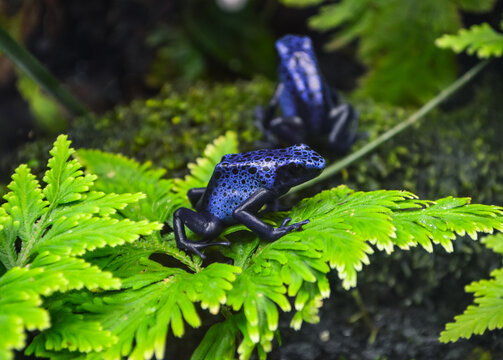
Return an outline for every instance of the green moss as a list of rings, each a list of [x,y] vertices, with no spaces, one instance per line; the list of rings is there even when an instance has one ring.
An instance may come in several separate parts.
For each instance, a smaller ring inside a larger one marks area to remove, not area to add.
[[[362,190],[389,189],[407,189],[423,197],[456,196],[470,196],[477,202],[503,204],[503,158],[502,145],[498,135],[502,133],[503,127],[499,119],[503,106],[498,100],[503,94],[503,85],[490,80],[488,75],[488,81],[481,81],[472,94],[456,101],[468,103],[449,111],[438,111],[428,116],[417,125],[384,144],[373,153],[351,166],[339,176],[330,180],[330,185],[345,183]],[[267,104],[273,91],[274,84],[266,80],[258,79],[253,81],[211,85],[199,82],[189,87],[166,86],[157,97],[146,100],[138,100],[127,106],[119,106],[115,110],[95,119],[77,119],[72,123],[69,134],[76,147],[98,148],[108,151],[122,153],[142,161],[149,160],[155,164],[168,169],[170,176],[179,175],[183,170],[186,163],[200,154],[205,145],[227,130],[236,130],[242,151],[253,149],[261,136],[253,123],[253,112],[256,105]],[[351,100],[360,113],[360,130],[368,132],[369,140],[361,140],[354,148],[358,148],[407,117],[412,111],[378,104],[368,99]],[[2,170],[8,175],[19,162],[27,162],[35,168],[45,164],[44,156],[52,140],[30,143],[19,151],[15,158],[3,159]]]
[[[503,145],[500,135],[503,131],[500,115],[503,110],[503,105],[499,100],[503,94],[503,85],[492,80],[489,75],[470,91],[468,90],[453,100],[458,103],[448,104],[450,111],[436,111],[429,115],[412,129],[407,130],[379,148],[375,153],[348,168],[348,176],[344,181],[352,186],[364,190],[372,190],[380,188],[393,189],[407,189],[422,197],[469,196],[476,202],[503,204]],[[406,113],[395,110],[384,113],[373,103],[361,109],[362,115],[362,127],[369,129],[372,139],[376,128],[382,131],[392,125],[399,119],[405,118]],[[393,115],[386,119],[387,114]],[[459,106],[464,103],[468,105]]]
[[[177,176],[184,171],[186,163],[199,155],[207,144],[227,130],[235,130],[239,135],[241,149],[254,149],[253,143],[261,137],[253,122],[254,107],[259,104],[266,104],[272,95],[273,84],[266,80],[258,79],[254,81],[211,85],[201,82],[189,87],[165,86],[157,97],[146,100],[137,100],[126,106],[120,106],[103,116],[91,119],[83,118],[75,119],[69,130],[69,136],[75,147],[98,148],[106,151],[122,153],[142,161],[150,160],[158,166],[166,168],[169,176]],[[1,173],[10,174],[17,163],[29,161],[36,171],[44,164],[52,139],[32,143],[22,148],[14,158],[5,159],[0,165]]]
[[[263,79],[252,82],[239,82],[235,84],[219,84],[211,86],[204,83],[199,83],[190,87],[177,89],[171,86],[166,86],[159,96],[145,101],[135,101],[130,106],[120,107],[91,124],[83,119],[76,123],[70,133],[71,138],[75,141],[76,146],[89,147],[99,147],[108,151],[119,152],[144,160],[149,160],[172,171],[183,169],[186,163],[200,154],[206,144],[227,130],[233,129],[240,134],[241,146],[246,149],[252,148],[259,135],[253,124],[253,110],[256,105],[266,102],[271,94],[271,84]],[[89,140],[89,133],[94,133],[93,140]]]

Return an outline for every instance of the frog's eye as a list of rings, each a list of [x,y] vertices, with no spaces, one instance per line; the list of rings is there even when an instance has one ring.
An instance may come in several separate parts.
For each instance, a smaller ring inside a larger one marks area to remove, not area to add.
[[[287,166],[287,170],[290,175],[296,177],[294,176],[300,175],[304,173],[304,169],[301,165],[297,164],[291,164]]]
[[[311,49],[311,39],[308,37],[304,37],[303,39],[303,43],[302,45],[304,50],[308,50]]]
[[[277,49],[280,55],[286,55],[288,52],[288,47],[284,44],[281,42],[277,42],[276,47],[277,45]]]

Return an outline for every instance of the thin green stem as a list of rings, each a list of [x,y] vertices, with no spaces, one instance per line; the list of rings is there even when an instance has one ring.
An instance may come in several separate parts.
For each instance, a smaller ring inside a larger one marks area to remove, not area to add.
[[[408,118],[387,131],[355,152],[327,167],[321,175],[309,181],[295,187],[290,190],[290,192],[295,192],[311,186],[332,176],[369,153],[373,150],[393,137],[417,122],[438,105],[457,91],[472,79],[488,64],[490,60],[484,60],[477,64],[449,86],[443,90],[435,97],[428,102]]]
[[[89,112],[86,107],[69,92],[61,84],[41,63],[24,48],[20,45],[4,30],[0,28],[0,51],[6,54],[17,66],[40,86],[44,89],[73,114],[81,116],[89,114]]]

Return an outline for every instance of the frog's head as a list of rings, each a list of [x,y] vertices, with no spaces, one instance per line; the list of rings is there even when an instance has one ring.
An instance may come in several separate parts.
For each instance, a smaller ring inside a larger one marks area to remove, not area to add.
[[[299,95],[302,102],[310,105],[323,103],[322,88],[322,83],[315,56],[311,39],[306,36],[287,35],[276,42],[276,46],[280,60],[280,80],[290,79],[290,84],[293,84],[293,88],[286,89],[289,91],[294,91]]]
[[[275,180],[275,184],[278,188],[282,188],[287,191],[292,187],[298,185],[316,177],[322,172],[325,167],[325,159],[316,152],[304,144],[298,144],[281,150],[285,156],[283,160],[279,162]]]
[[[295,56],[296,53],[303,53],[314,54],[313,47],[311,39],[307,36],[287,35],[276,41],[276,48],[280,58],[284,63],[288,63],[291,58]]]

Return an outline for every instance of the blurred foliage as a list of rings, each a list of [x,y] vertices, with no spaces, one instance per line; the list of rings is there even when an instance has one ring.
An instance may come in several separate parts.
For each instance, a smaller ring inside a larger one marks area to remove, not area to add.
[[[442,342],[456,341],[462,338],[469,338],[476,334],[478,335],[483,334],[486,330],[503,329],[503,267],[501,267],[491,272],[491,279],[477,281],[466,286],[465,290],[473,294],[475,298],[473,304],[468,306],[464,313],[455,317],[455,321],[447,324],[439,339]],[[495,235],[485,237],[481,240],[486,246],[502,256],[503,252],[503,234],[499,233]]]
[[[434,45],[435,39],[446,33],[453,33],[461,27],[460,11],[479,12],[490,11],[495,0],[476,1],[472,0],[356,0],[344,0],[321,7],[320,12],[309,19],[309,25],[316,30],[325,31],[337,30],[325,47],[329,50],[336,50],[358,39],[358,57],[369,69],[361,83],[360,93],[378,100],[398,104],[419,104],[424,102],[446,86],[454,79],[456,69],[453,55],[442,51]],[[323,0],[281,0],[288,6],[305,6],[322,4]]]
[[[148,85],[157,86],[173,79],[191,81],[203,78],[226,77],[227,73],[244,75],[250,77],[259,74],[270,77],[274,77],[276,68],[276,56],[274,50],[274,36],[262,18],[259,8],[255,2],[249,1],[243,9],[233,12],[228,12],[220,8],[215,1],[195,0],[189,0],[184,2],[179,24],[160,24],[150,33],[146,40],[148,46],[155,49],[155,57],[147,78]]]
[[[383,145],[375,152],[324,184],[325,188],[344,183],[356,189],[368,191],[385,188],[410,190],[425,198],[451,196],[471,196],[474,202],[503,204],[503,146],[499,136],[503,131],[500,115],[503,111],[503,84],[494,80],[495,72],[487,74],[473,89],[460,92],[453,102],[446,104],[444,111],[434,112],[417,125]],[[233,84],[208,85],[202,82],[190,87],[166,86],[158,97],[143,101],[135,101],[129,106],[122,106],[91,123],[82,119],[75,122],[70,130],[71,137],[77,147],[97,148],[134,157],[142,161],[147,160],[167,169],[169,176],[181,175],[186,163],[201,152],[207,142],[230,129],[236,129],[241,150],[250,150],[261,137],[253,124],[254,105],[268,102],[275,84],[262,79],[252,81]],[[374,292],[364,290],[379,287],[391,288],[407,303],[421,303],[435,294],[446,293],[447,299],[455,293],[463,297],[462,286],[452,279],[460,279],[464,283],[487,276],[488,265],[497,261],[494,255],[486,251],[479,243],[462,240],[456,242],[456,255],[438,252],[431,256],[420,251],[396,252],[388,258],[377,253],[371,268],[361,273],[359,282],[368,298]],[[408,110],[359,99],[352,102],[361,114],[360,125],[362,131],[368,131],[370,140],[410,115]],[[2,172],[7,173],[20,162],[26,162],[39,171],[50,142],[39,141],[28,145],[19,152],[16,158],[3,159]],[[363,146],[365,142],[360,140],[355,147]],[[412,278],[422,286],[413,286]]]
[[[501,57],[503,54],[503,34],[496,32],[488,23],[483,23],[479,25],[474,25],[468,29],[461,29],[456,35],[445,35],[436,40],[436,45],[441,48],[445,48],[450,49],[457,53],[460,53],[466,50],[467,53],[471,55],[475,54],[478,58]],[[503,30],[503,21],[500,26]]]
[[[55,101],[53,97],[46,95],[39,85],[34,80],[18,70],[17,87],[24,100],[29,104],[30,111],[36,120],[36,124],[38,128],[46,133],[56,134],[64,130],[67,126],[67,120],[64,111],[60,105]]]
[[[369,190],[385,187],[392,188],[404,188],[423,196],[433,195],[440,196],[454,195],[459,196],[469,196],[478,202],[503,204],[503,155],[500,135],[503,131],[500,115],[503,110],[503,105],[500,100],[503,95],[503,83],[490,79],[499,76],[493,72],[486,75],[484,81],[478,81],[478,85],[473,90],[467,90],[457,96],[456,102],[444,105],[451,110],[437,112],[429,115],[412,129],[392,139],[382,146],[365,161],[361,161],[348,169],[349,177],[343,181],[360,189]],[[369,119],[367,114],[373,113],[360,107],[362,114],[362,124],[370,124],[373,116]],[[390,120],[374,117],[374,123],[390,122]]]
[[[155,49],[155,56],[151,66],[150,72],[147,76],[147,83],[152,87],[160,87],[162,83],[169,79],[177,78],[181,81],[185,81],[190,82],[202,77],[207,70],[204,54],[191,43],[186,33],[179,29],[166,26],[161,26],[149,34],[146,40],[148,47]]]
[[[17,73],[16,85],[19,92],[22,97],[28,104],[31,113],[39,130],[49,134],[57,134],[66,128],[66,114],[64,110],[52,96],[46,94],[38,84],[25,73],[25,69],[15,71],[13,62],[7,66],[3,66],[2,71],[9,73]],[[0,27],[4,30],[16,41],[22,46],[27,31],[26,27],[26,19],[25,12],[22,10],[9,17],[5,13],[0,13]],[[11,77],[6,74],[1,74],[0,77],[5,78]],[[7,56],[0,51],[0,57]],[[15,64],[19,67],[21,64]]]

